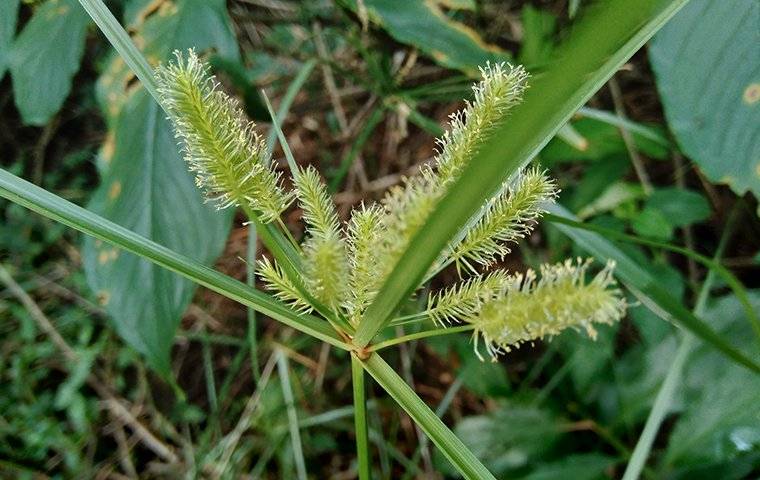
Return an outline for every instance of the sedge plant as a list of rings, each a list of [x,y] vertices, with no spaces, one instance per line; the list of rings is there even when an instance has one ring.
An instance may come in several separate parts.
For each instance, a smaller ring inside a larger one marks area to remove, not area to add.
[[[363,381],[366,371],[414,421],[466,479],[495,478],[379,354],[380,349],[415,338],[470,330],[476,354],[493,358],[519,345],[559,334],[565,328],[585,330],[593,337],[596,324],[613,322],[622,316],[626,306],[613,280],[611,262],[589,275],[592,266],[588,260],[572,260],[521,273],[502,270],[500,261],[519,240],[528,234],[557,193],[556,184],[539,168],[522,168],[574,113],[650,37],[685,4],[688,0],[632,0],[637,8],[623,8],[623,0],[601,2],[581,19],[556,53],[556,57],[526,92],[527,74],[520,68],[501,64],[485,66],[472,103],[452,118],[451,127],[440,141],[435,161],[386,195],[380,203],[358,206],[344,222],[338,217],[316,170],[290,162],[293,188],[289,190],[269,162],[266,146],[232,99],[222,92],[201,61],[190,52],[155,72],[102,0],[79,1],[148,91],[171,116],[189,164],[206,196],[220,208],[241,208],[249,218],[273,258],[260,261],[259,274],[277,299],[130,231],[0,169],[0,195],[45,216],[139,256],[337,348],[351,352],[359,476],[363,480],[371,475]],[[675,319],[728,356],[756,372],[760,367],[667,297],[667,292],[601,237],[574,230],[568,233],[598,257],[619,259],[619,276]],[[460,282],[427,296],[425,311],[399,317],[400,305],[443,269],[456,269]],[[299,243],[283,226],[280,215],[296,202],[308,229]],[[411,321],[427,323],[428,328],[414,335],[376,342],[378,331]],[[502,121],[513,111],[515,124]]]
[[[435,159],[388,192],[380,202],[358,205],[343,223],[320,175],[314,167],[291,164],[292,191],[287,191],[273,163],[266,158],[267,146],[244,116],[236,101],[223,92],[203,61],[192,51],[175,53],[175,62],[157,68],[158,92],[173,124],[188,165],[208,200],[219,208],[240,207],[254,224],[271,227],[297,256],[296,260],[284,260],[299,269],[285,267],[280,243],[269,242],[274,258],[263,258],[257,272],[271,294],[302,314],[317,314],[350,344],[365,315],[399,258],[442,196],[493,132],[493,126],[518,104],[527,85],[528,75],[522,67],[501,63],[482,66],[480,81],[473,86],[473,98],[464,109],[451,115],[449,129],[438,139]],[[509,272],[499,264],[518,241],[528,235],[558,191],[555,181],[537,166],[518,170],[461,230],[427,272],[426,280],[453,265],[461,281],[440,291],[429,293],[424,311],[392,321],[390,325],[413,321],[429,323],[429,335],[449,333],[448,326],[458,324],[456,331],[471,330],[475,355],[485,360],[484,353],[493,360],[519,345],[560,334],[565,329],[580,329],[595,337],[595,324],[611,324],[625,315],[626,303],[612,276],[612,261],[590,276],[591,260],[571,260],[520,273]],[[306,226],[303,238],[297,242],[281,220],[281,214],[295,202]],[[404,341],[403,337],[389,343],[353,347],[353,353],[358,361],[366,361],[379,347]]]

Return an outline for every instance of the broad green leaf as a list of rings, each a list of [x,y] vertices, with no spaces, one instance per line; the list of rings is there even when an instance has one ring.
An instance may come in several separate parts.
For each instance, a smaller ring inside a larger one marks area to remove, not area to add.
[[[20,0],[6,0],[0,3],[0,79],[2,79],[8,66],[8,57],[14,36],[15,36]]]
[[[418,287],[429,267],[464,225],[478,213],[483,205],[512,173],[529,162],[569,119],[646,40],[684,4],[685,0],[612,0],[591,5],[565,41],[555,50],[555,56],[541,75],[535,77],[522,103],[514,109],[507,122],[502,122],[495,127],[493,136],[481,149],[464,169],[460,177],[450,188],[412,240],[366,313],[354,337],[354,343],[361,347],[367,345],[409,295]]]
[[[760,449],[760,415],[757,408],[757,401],[760,396],[760,377],[728,361],[712,350],[702,347],[694,351],[687,363],[683,389],[685,408],[670,436],[663,464],[665,469],[692,467],[701,464],[710,464],[735,461],[739,457]],[[741,304],[733,296],[726,296],[708,305],[705,315],[716,328],[738,345],[750,348],[752,335],[748,327]],[[755,308],[760,309],[760,293],[751,290],[750,298]]]
[[[496,410],[485,415],[466,417],[456,424],[454,432],[491,471],[503,478],[507,472],[526,467],[544,456],[559,439],[561,433],[560,424],[551,411],[539,407],[512,403],[506,403]]]
[[[633,218],[632,225],[633,230],[638,234],[647,237],[663,240],[668,240],[672,238],[674,231],[673,225],[661,210],[650,207],[646,207]]]
[[[476,74],[478,66],[484,65],[489,62],[508,60],[508,54],[495,46],[485,43],[476,31],[448,17],[436,2],[421,0],[362,0],[358,8],[356,0],[343,0],[352,10],[359,11],[364,8],[371,22],[384,29],[399,42],[412,45],[431,57],[438,63],[444,66]]]
[[[221,252],[229,231],[231,211],[220,212],[205,203],[180,154],[170,125],[163,110],[135,81],[134,74],[120,57],[114,57],[99,80],[98,94],[109,124],[109,134],[100,156],[101,185],[94,194],[90,206],[92,210],[142,235],[205,264],[213,262]],[[176,328],[195,290],[194,284],[133,255],[119,253],[115,248],[87,238],[82,252],[89,284],[113,319],[119,334],[134,348],[147,356],[152,366],[163,373],[167,373],[169,354]],[[136,12],[131,28],[136,42],[152,63],[167,60],[172,50],[195,47],[202,51],[212,47],[235,59],[237,51],[223,1],[185,0],[161,3],[156,9],[152,4]]]
[[[646,202],[646,206],[660,211],[665,217],[670,225],[674,227],[680,227],[701,222],[709,218],[711,212],[709,204],[705,197],[701,194],[692,190],[677,188],[664,188],[660,189],[656,189],[649,197]]]
[[[760,14],[760,3],[755,0],[693,0],[678,16],[652,40],[649,53],[668,122],[682,149],[705,173],[711,180],[727,184],[740,195],[748,190],[760,197],[760,73],[760,64],[757,60],[757,48],[760,43],[760,30],[757,25]]]
[[[569,455],[559,460],[540,464],[528,475],[520,478],[523,480],[554,480],[563,478],[577,480],[605,480],[609,478],[608,472],[609,468],[615,464],[616,458],[597,453]]]
[[[37,126],[44,125],[62,106],[71,89],[72,78],[79,69],[84,47],[87,27],[90,19],[75,0],[50,0],[39,7],[13,43],[8,60],[10,72],[13,80],[14,98],[24,123]]]
[[[307,314],[298,314],[282,303],[242,282],[214,270],[184,255],[180,254],[129,230],[111,221],[78,206],[0,168],[0,196],[37,213],[109,244],[146,259],[169,271],[175,272],[196,283],[265,314],[293,328],[345,350],[351,349],[325,321]]]

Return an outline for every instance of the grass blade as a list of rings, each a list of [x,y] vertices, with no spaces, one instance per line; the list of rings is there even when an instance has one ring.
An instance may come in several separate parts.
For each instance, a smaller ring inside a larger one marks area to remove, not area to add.
[[[359,347],[366,346],[401,304],[418,286],[430,266],[458,231],[473,216],[509,175],[533,158],[570,118],[614,73],[630,57],[670,18],[685,4],[687,0],[612,0],[593,4],[584,11],[584,18],[577,23],[568,38],[556,51],[556,56],[545,72],[536,76],[522,103],[513,110],[508,123],[497,126],[490,141],[477,153],[413,239],[369,308],[355,335],[354,342]]]
[[[258,311],[292,327],[342,349],[351,350],[350,346],[340,339],[333,329],[323,321],[313,316],[298,314],[285,305],[239,281],[214,270],[196,261],[175,252],[30,183],[0,168],[0,196],[49,218],[144,258],[242,304],[254,308]]]
[[[658,392],[651,410],[644,427],[625,470],[622,480],[634,480],[638,479],[645,466],[648,457],[660,427],[669,410],[682,375],[688,356],[695,344],[696,337],[687,333],[683,337],[674,359]],[[715,270],[710,270],[702,285],[694,311],[694,315],[702,315],[715,278]],[[727,243],[732,224],[730,220],[715,255],[716,262],[720,259]]]
[[[436,414],[424,403],[404,380],[375,352],[366,360],[362,362],[363,367],[376,380],[422,429],[458,471],[468,480],[495,480],[495,478],[464,444],[447,428]]]
[[[605,238],[596,233],[567,225],[556,223],[557,228],[573,239],[575,243],[601,261],[611,259],[616,262],[615,275],[630,288],[643,304],[654,311],[660,311],[733,360],[755,372],[760,373],[760,365],[754,360],[748,357],[736,349],[713,330],[702,320],[673,298],[671,294],[657,283],[656,279],[623,252]],[[572,215],[560,206],[556,205],[549,208],[557,216],[569,217]]]
[[[297,475],[299,480],[307,480],[307,475],[298,422],[298,418],[290,379],[288,361],[287,357],[283,350],[278,349],[277,354],[277,360],[278,372],[288,416],[289,430],[296,468]]]

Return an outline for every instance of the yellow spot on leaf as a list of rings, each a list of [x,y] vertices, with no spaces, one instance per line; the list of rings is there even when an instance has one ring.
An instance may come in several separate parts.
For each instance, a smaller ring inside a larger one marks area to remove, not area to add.
[[[110,299],[110,292],[104,290],[97,292],[97,299],[98,303],[102,306],[106,306],[109,303]]]
[[[104,250],[101,250],[98,255],[98,263],[102,265],[106,264],[107,263],[109,259],[109,255],[108,251]]]
[[[110,163],[113,157],[115,150],[115,136],[113,131],[109,131],[102,146],[101,151],[101,157],[106,164]]]
[[[743,100],[745,104],[751,105],[757,103],[760,99],[760,83],[750,83],[744,91],[743,96]]]
[[[109,199],[113,200],[117,198],[120,194],[122,189],[122,186],[120,181],[114,181],[111,185],[109,189],[108,195]]]

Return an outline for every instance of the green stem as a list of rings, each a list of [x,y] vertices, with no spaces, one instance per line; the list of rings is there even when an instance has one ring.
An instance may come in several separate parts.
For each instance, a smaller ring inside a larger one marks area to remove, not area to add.
[[[421,428],[452,464],[467,480],[495,480],[495,478],[478,459],[444,424],[436,415],[417,395],[392,367],[385,362],[378,353],[373,353],[368,359],[362,361],[362,366],[389,394]]]
[[[378,351],[385,348],[407,342],[424,338],[458,333],[473,330],[474,326],[470,324],[455,327],[426,330],[411,334],[409,334],[398,337],[371,345],[368,349],[370,351]]]
[[[359,480],[367,480],[371,479],[370,459],[366,402],[364,370],[359,360],[352,353],[351,360],[354,408],[354,418],[358,464],[358,476]]]

